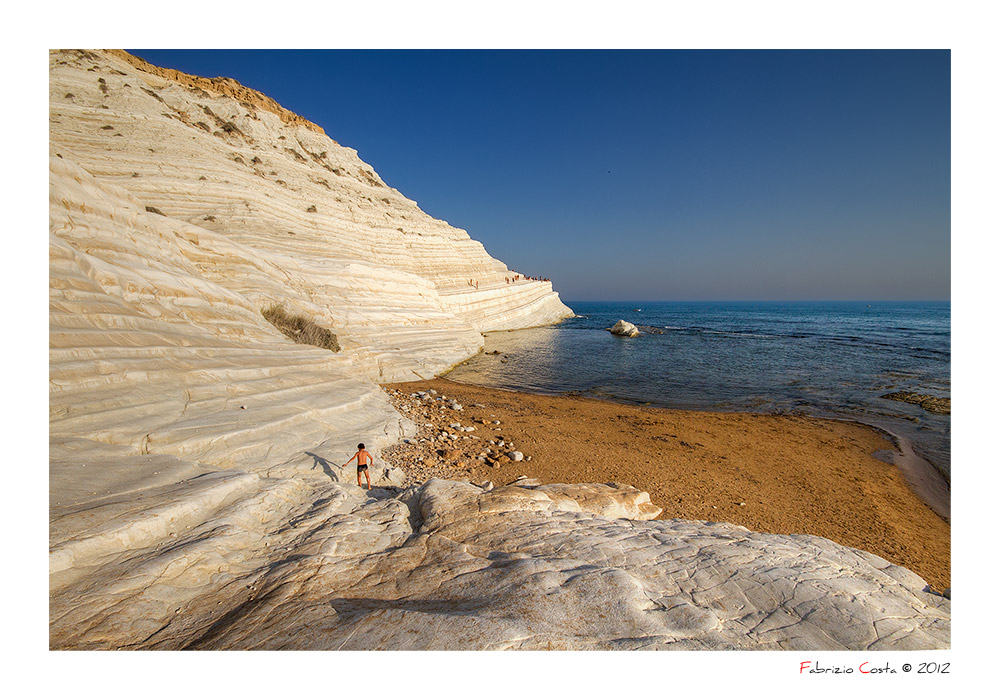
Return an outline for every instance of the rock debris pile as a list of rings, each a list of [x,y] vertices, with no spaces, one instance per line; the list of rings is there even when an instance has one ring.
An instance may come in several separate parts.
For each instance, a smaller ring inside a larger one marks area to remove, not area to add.
[[[454,399],[432,390],[406,393],[395,389],[383,388],[394,408],[417,425],[418,434],[382,450],[382,459],[407,473],[406,485],[420,484],[430,478],[468,478],[476,466],[493,467],[512,462],[530,461],[531,457],[515,449],[515,444],[503,435],[502,422],[483,403],[464,406]]]

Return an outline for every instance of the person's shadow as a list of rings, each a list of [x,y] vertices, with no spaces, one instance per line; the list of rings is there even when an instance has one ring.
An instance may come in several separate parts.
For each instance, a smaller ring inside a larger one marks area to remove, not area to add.
[[[306,454],[314,459],[314,463],[313,468],[319,467],[335,482],[339,482],[337,476],[331,467],[330,463],[325,459],[313,453],[305,452]]]

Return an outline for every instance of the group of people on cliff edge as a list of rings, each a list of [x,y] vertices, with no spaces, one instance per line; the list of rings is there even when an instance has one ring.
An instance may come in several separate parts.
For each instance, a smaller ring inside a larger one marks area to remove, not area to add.
[[[513,277],[505,277],[505,282],[508,284],[514,283],[519,280],[523,278],[527,281],[539,281],[548,282],[552,281],[548,278],[525,276],[518,274]]]

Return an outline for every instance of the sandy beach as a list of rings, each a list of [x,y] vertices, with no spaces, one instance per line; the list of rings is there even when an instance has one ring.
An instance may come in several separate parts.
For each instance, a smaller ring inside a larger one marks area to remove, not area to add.
[[[894,446],[876,430],[858,424],[797,416],[683,411],[625,405],[581,397],[537,395],[455,383],[444,378],[385,386],[402,393],[393,402],[422,428],[415,444],[400,444],[383,452],[384,459],[406,471],[415,482],[436,476],[506,484],[523,474],[546,483],[623,482],[649,492],[652,502],[665,510],[660,517],[731,522],[759,532],[813,534],[877,554],[920,575],[938,592],[950,587],[950,526],[910,489],[899,468],[873,457],[874,453]],[[441,402],[420,402],[408,397],[413,392],[431,390],[463,404],[462,412],[449,409]],[[513,449],[523,453],[525,461],[490,464],[478,458],[488,447],[499,453]],[[448,429],[453,422],[477,428],[471,432],[449,431],[460,439],[420,443]],[[502,450],[489,441],[505,441]]]

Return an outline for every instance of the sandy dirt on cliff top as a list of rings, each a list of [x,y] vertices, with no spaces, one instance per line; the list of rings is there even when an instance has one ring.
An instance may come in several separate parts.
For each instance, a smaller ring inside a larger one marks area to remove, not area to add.
[[[388,386],[405,394],[432,389],[464,405],[461,412],[413,401],[410,416],[420,425],[433,424],[434,428],[422,428],[421,438],[457,422],[477,427],[475,432],[457,434],[475,439],[409,445],[387,450],[385,457],[419,480],[435,475],[506,484],[523,474],[546,483],[623,482],[649,492],[652,502],[665,510],[660,517],[736,523],[756,532],[813,534],[873,553],[917,573],[939,592],[950,586],[950,526],[911,491],[898,468],[872,457],[874,451],[892,449],[892,444],[874,430],[857,424],[795,416],[683,411],[624,405],[586,398],[544,396],[462,384],[436,379]],[[532,460],[488,465],[476,458],[491,440],[503,439]],[[464,454],[443,459],[436,452],[446,447]]]

